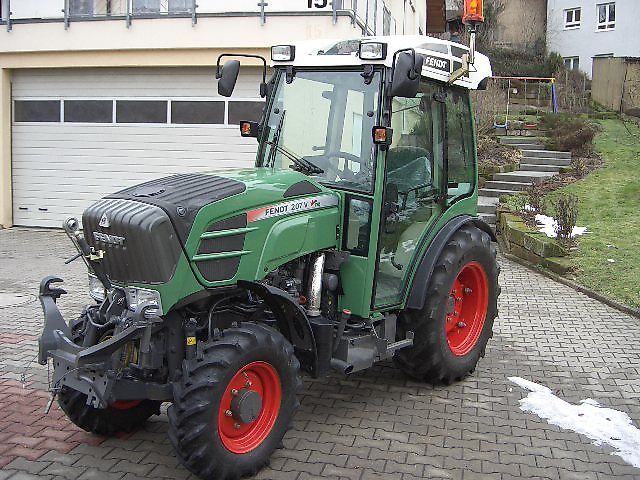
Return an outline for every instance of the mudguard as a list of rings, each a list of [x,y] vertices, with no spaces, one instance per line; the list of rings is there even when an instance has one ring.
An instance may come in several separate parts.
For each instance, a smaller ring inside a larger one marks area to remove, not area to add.
[[[409,294],[406,305],[406,309],[421,310],[424,306],[428,286],[428,282],[433,272],[435,264],[444,248],[450,239],[458,229],[465,225],[470,223],[489,234],[493,242],[497,241],[496,237],[490,226],[485,222],[479,218],[468,215],[462,215],[452,219],[438,232],[425,252],[417,268]]]
[[[317,354],[315,338],[310,322],[301,306],[286,292],[276,287],[257,282],[240,280],[237,285],[258,295],[267,305],[275,315],[280,332],[291,342],[301,363],[310,373],[315,374],[317,367]]]

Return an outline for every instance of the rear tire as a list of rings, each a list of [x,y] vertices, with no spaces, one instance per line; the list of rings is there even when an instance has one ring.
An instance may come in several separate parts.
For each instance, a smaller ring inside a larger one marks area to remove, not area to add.
[[[103,436],[112,436],[119,432],[130,432],[140,427],[153,415],[160,414],[160,401],[144,400],[132,402],[118,402],[104,409],[99,409],[86,404],[87,396],[82,393],[68,387],[63,387],[58,395],[58,403],[60,407],[74,424],[86,431]]]
[[[410,377],[435,384],[449,384],[465,377],[473,372],[480,357],[484,356],[487,342],[493,334],[492,329],[494,320],[497,315],[497,300],[500,290],[498,283],[499,268],[496,261],[496,249],[487,233],[473,226],[465,225],[455,233],[442,251],[429,280],[424,308],[420,311],[406,310],[399,315],[398,324],[399,338],[405,338],[407,331],[414,331],[414,346],[399,350],[394,358],[397,365]]]
[[[179,458],[187,469],[203,479],[234,479],[253,474],[269,462],[270,455],[279,446],[299,405],[296,395],[302,385],[299,375],[299,365],[292,346],[279,332],[262,324],[242,323],[241,327],[225,329],[220,339],[204,346],[201,357],[183,363],[183,378],[174,384],[174,403],[169,409],[169,438]]]

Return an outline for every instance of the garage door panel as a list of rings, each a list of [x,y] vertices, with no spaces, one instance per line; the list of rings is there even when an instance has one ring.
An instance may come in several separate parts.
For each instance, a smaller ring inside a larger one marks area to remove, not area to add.
[[[99,96],[107,97],[114,94],[121,97],[130,96],[179,96],[205,96],[209,97],[217,96],[217,83],[215,79],[215,67],[201,68],[130,68],[108,69],[101,68],[46,70],[18,70],[14,75],[13,96],[18,97],[41,96],[53,94],[68,97]],[[235,96],[246,95],[255,98],[261,76],[259,68],[243,67],[235,92]]]
[[[176,173],[211,171],[251,166],[255,163],[256,139],[240,137],[238,127],[234,125],[118,124],[62,123],[12,123],[12,174],[14,225],[59,227],[68,216],[80,217],[84,209],[103,196],[144,181]],[[13,75],[13,96],[17,99],[137,99],[151,98],[174,100],[192,97],[225,101],[215,93],[216,85],[212,68],[170,69],[171,68],[101,69],[21,70]],[[263,101],[256,97],[258,89],[258,69],[242,69],[234,97]]]

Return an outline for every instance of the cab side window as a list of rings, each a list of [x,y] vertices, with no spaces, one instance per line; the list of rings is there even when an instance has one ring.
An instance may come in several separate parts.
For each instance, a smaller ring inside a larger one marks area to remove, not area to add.
[[[447,196],[449,205],[459,198],[466,196],[473,192],[475,185],[474,149],[473,130],[473,124],[468,93],[461,90],[453,89],[447,92],[446,101],[447,153],[448,166],[447,175]]]

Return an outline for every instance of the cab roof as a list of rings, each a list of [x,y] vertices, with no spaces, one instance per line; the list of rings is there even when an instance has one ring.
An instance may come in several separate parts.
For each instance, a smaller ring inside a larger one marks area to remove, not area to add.
[[[295,57],[293,61],[272,61],[272,66],[289,65],[304,67],[312,67],[316,66],[329,67],[355,66],[369,64],[376,64],[391,67],[394,53],[401,49],[414,48],[416,52],[423,55],[425,59],[423,65],[422,76],[443,82],[447,82],[451,73],[462,66],[462,55],[469,52],[469,48],[461,44],[427,36],[415,35],[395,35],[393,36],[376,36],[337,40],[306,41],[294,43],[295,47]],[[481,81],[492,75],[490,62],[487,56],[476,52],[474,65],[470,66],[470,72],[453,84],[468,89],[477,89]],[[358,47],[361,42],[380,42],[388,44],[386,58],[382,60],[363,60],[358,57]]]

